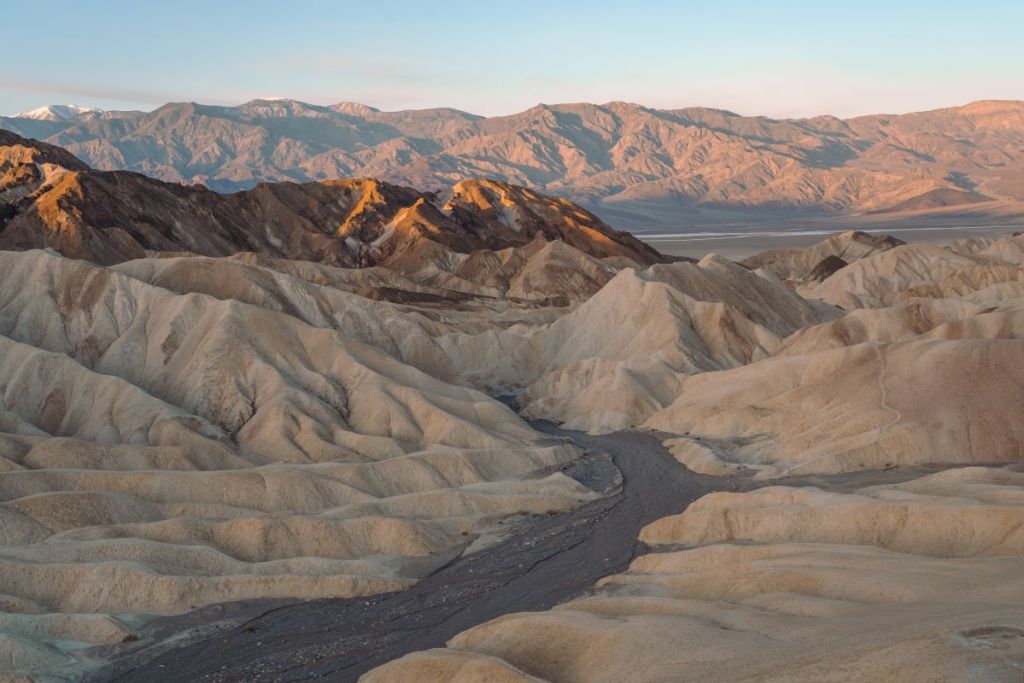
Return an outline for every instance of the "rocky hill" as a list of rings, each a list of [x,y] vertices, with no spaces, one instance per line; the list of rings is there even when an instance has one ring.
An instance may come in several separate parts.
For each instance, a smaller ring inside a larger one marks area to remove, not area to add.
[[[602,270],[597,260],[611,258],[646,265],[664,260],[655,250],[625,232],[615,231],[595,216],[570,202],[498,181],[465,179],[443,194],[424,192],[371,179],[350,179],[305,183],[264,183],[246,191],[224,195],[199,187],[159,181],[137,173],[94,171],[63,149],[0,131],[0,249],[53,248],[67,256],[109,265],[157,252],[183,252],[207,256],[226,256],[243,252],[350,267],[387,266],[391,271],[418,272],[431,269],[483,284],[508,286],[530,258],[552,240],[564,243],[567,260],[591,271]]]

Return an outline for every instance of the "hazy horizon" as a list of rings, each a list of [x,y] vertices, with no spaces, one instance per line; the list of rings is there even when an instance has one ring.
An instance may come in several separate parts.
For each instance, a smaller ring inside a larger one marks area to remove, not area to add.
[[[560,101],[538,102],[513,111],[505,111],[489,114],[443,105],[432,107],[394,108],[390,109],[363,102],[344,100],[314,102],[286,96],[263,96],[237,102],[213,102],[191,99],[165,102],[151,107],[130,109],[94,107],[106,111],[135,111],[150,112],[169,104],[184,104],[188,103],[209,106],[238,107],[254,101],[295,101],[303,104],[320,107],[328,107],[344,103],[363,105],[387,113],[436,109],[451,109],[475,116],[492,117],[510,116],[538,106],[564,106],[578,104],[589,104],[604,106],[617,102],[652,108],[647,103],[622,100],[594,101]],[[843,119],[874,115],[900,115],[958,107],[981,101],[1023,102],[1024,98],[981,98],[976,100],[949,103],[926,109],[916,109],[899,111],[889,110],[880,110],[848,117],[829,112],[820,112],[774,117],[780,119],[804,119],[832,115]],[[758,112],[733,110],[710,103],[685,103],[677,106],[667,107],[652,107],[657,109],[672,110],[698,108],[728,111],[741,116],[758,117],[769,115]],[[51,101],[17,112],[0,112],[0,116],[12,116],[26,113],[49,106],[71,105],[87,107],[78,101]]]
[[[649,0],[625,11],[613,2],[561,3],[554,8],[532,1],[509,6],[454,1],[428,7],[401,0],[364,13],[354,6],[316,0],[275,15],[268,3],[184,1],[170,6],[141,6],[121,0],[84,4],[64,0],[45,4],[14,0],[3,9],[10,26],[46,26],[44,45],[38,32],[22,30],[7,38],[14,53],[33,56],[16,62],[0,79],[0,113],[11,114],[50,104],[71,103],[108,109],[150,109],[175,100],[231,105],[262,97],[282,96],[315,104],[355,101],[384,110],[450,107],[490,117],[520,111],[539,103],[631,101],[658,109],[705,106],[782,119],[830,114],[842,117],[929,110],[985,99],[1024,99],[1024,50],[1018,38],[1024,10],[1018,3],[991,1],[964,7],[946,3],[886,3],[869,0],[855,8],[825,6],[809,10],[801,3],[736,2],[727,15],[712,8]]]

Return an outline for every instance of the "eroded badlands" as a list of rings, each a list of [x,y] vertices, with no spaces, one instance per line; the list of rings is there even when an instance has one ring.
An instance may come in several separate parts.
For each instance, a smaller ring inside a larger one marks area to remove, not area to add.
[[[601,435],[636,429],[658,438],[678,462],[722,488],[643,528],[632,565],[546,612],[510,614],[470,627],[442,648],[409,654],[366,674],[366,681],[1019,680],[1024,667],[1024,477],[1019,468],[1024,448],[1024,235],[917,244],[850,231],[802,251],[769,251],[739,264],[711,253],[697,262],[667,258],[568,202],[501,183],[470,180],[445,197],[367,181],[270,186],[226,197],[128,174],[95,172],[57,148],[12,136],[0,139],[0,245],[0,382],[0,680],[68,680],[117,671],[118,643],[148,645],[155,618],[240,599],[344,598],[404,590],[456,558],[501,543],[505,534],[615,494],[614,466],[599,457]],[[523,419],[548,420],[593,436],[554,440]],[[234,219],[237,205],[265,231],[249,234]],[[156,221],[141,220],[154,201],[167,209]]]

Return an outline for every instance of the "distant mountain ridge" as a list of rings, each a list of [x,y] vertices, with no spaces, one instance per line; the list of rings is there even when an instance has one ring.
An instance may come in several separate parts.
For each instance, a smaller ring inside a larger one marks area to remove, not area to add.
[[[362,175],[430,190],[450,188],[465,177],[489,177],[570,198],[592,209],[636,224],[656,215],[679,217],[733,210],[777,210],[819,214],[900,211],[927,211],[946,207],[1024,202],[1024,101],[980,101],[960,107],[908,114],[867,116],[844,120],[829,116],[788,120],[742,116],[723,110],[700,108],[657,110],[630,103],[539,105],[518,114],[487,118],[452,109],[385,112],[353,102],[323,107],[285,99],[262,99],[234,107],[183,103],[167,104],[151,112],[84,112],[63,117],[0,117],[0,128],[60,145],[97,169],[133,170],[167,181],[201,183],[219,192],[249,188],[263,181],[311,181]]]

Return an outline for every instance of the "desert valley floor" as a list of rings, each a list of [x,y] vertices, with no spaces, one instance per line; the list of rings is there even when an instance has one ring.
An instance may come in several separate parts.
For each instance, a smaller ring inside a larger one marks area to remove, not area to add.
[[[909,233],[839,231],[793,248],[687,258],[662,253],[567,200],[493,180],[466,180],[446,192],[423,192],[371,179],[269,184],[227,195],[125,172],[95,170],[59,147],[0,132],[0,681],[253,681],[320,680],[505,682],[662,681],[1020,681],[1024,675],[1024,237],[1008,225],[908,242]]]

